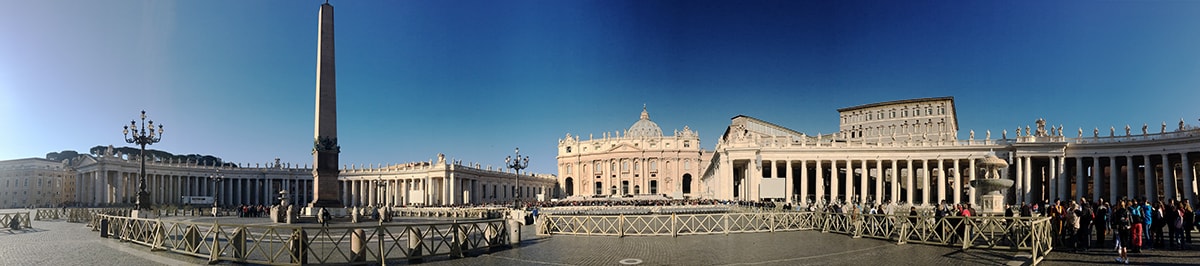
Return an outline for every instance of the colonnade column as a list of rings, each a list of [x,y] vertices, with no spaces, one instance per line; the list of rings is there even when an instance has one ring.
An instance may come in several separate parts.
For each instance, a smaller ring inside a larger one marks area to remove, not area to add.
[[[971,158],[969,161],[969,165],[968,170],[970,174],[968,177],[968,182],[973,182],[976,178],[977,172],[976,167],[976,163],[977,159]],[[973,206],[977,206],[976,198],[976,194],[979,193],[973,186],[970,192],[969,190],[968,197],[968,203]]]
[[[808,194],[808,181],[807,160],[800,160],[800,169],[801,167],[800,176],[801,181],[800,184],[800,202],[806,205],[808,204],[807,198]]]
[[[897,204],[899,200],[899,190],[898,179],[900,178],[899,174],[897,170],[897,160],[889,160],[891,168],[888,168],[888,173],[890,176],[890,182],[891,188],[889,192],[890,193],[889,200]]]
[[[822,168],[822,160],[816,160],[814,165],[815,167],[816,182],[815,183],[815,193],[816,193],[814,202],[817,204],[821,204],[824,196],[824,180]]]
[[[1119,194],[1118,182],[1119,170],[1115,156],[1109,156],[1109,180],[1110,190],[1109,199],[1109,203],[1116,203],[1120,193]]]
[[[793,182],[794,182],[793,174],[792,165],[790,160],[786,160],[784,165],[785,171],[785,199],[784,199],[786,203],[793,203],[793,198],[795,194],[794,191],[794,186]]]
[[[1163,199],[1175,199],[1176,197],[1175,180],[1174,176],[1173,165],[1169,161],[1169,154],[1164,153],[1160,156],[1162,156],[1162,160],[1163,170],[1162,169],[1163,176],[1162,181],[1164,184],[1164,192]]]
[[[1025,184],[1024,183],[1024,168],[1023,166],[1025,161],[1022,156],[1015,157],[1016,165],[1015,170],[1016,170],[1014,190],[1014,203],[1018,204],[1022,204],[1024,198],[1023,194]]]
[[[922,197],[923,205],[928,206],[932,203],[937,203],[935,202],[931,202],[931,177],[930,160],[921,160],[922,164],[921,173],[922,179],[920,180],[921,184],[924,188],[922,190]]]
[[[1092,168],[1092,178],[1093,182],[1092,187],[1092,192],[1091,199],[1093,203],[1098,201],[1100,199],[1100,195],[1102,191],[1102,181],[1101,177],[1102,173],[1102,166],[1101,168],[1099,157],[1092,157],[1093,164]]]
[[[877,204],[883,204],[883,180],[886,178],[883,174],[883,164],[881,160],[874,160],[876,167],[874,172],[876,177],[875,182],[875,191],[874,202]]]
[[[1131,199],[1135,198],[1137,194],[1136,174],[1135,170],[1136,166],[1133,160],[1133,156],[1125,156],[1126,160],[1126,171],[1127,197]]]
[[[831,164],[830,171],[830,178],[829,201],[832,203],[839,202],[837,201],[838,191],[838,180],[839,182],[838,174],[838,170],[837,164],[838,160],[830,160]]]
[[[1155,185],[1154,166],[1152,162],[1151,155],[1144,155],[1144,172],[1145,194],[1142,196],[1149,199],[1153,199],[1157,198]]]
[[[1085,182],[1083,174],[1083,169],[1084,157],[1075,157],[1076,165],[1076,192],[1074,196],[1064,198],[1065,201],[1070,201],[1071,199],[1084,196],[1085,186]]]
[[[1194,182],[1195,179],[1193,170],[1192,169],[1192,165],[1188,157],[1187,151],[1181,154],[1182,171],[1183,179],[1183,194],[1184,194],[1181,198],[1188,200],[1189,203],[1193,203],[1196,202],[1195,199],[1196,190]]]
[[[858,197],[859,201],[864,203],[868,201],[866,198],[868,193],[869,179],[869,173],[867,164],[867,160],[863,159],[865,160],[860,160],[861,175],[860,176],[860,185]]]
[[[1055,200],[1061,198],[1067,194],[1067,179],[1065,173],[1065,163],[1066,157],[1057,157],[1058,162],[1056,175],[1058,178],[1058,186]]]
[[[1032,202],[1032,173],[1033,175],[1032,166],[1032,156],[1028,156],[1024,158],[1025,162],[1024,165],[1025,169],[1024,174],[1025,174],[1024,181],[1024,189],[1023,196],[1024,194],[1024,199],[1023,203],[1027,204]]]
[[[1047,195],[1046,199],[1051,202],[1057,197],[1058,179],[1057,157],[1050,157],[1049,163],[1048,184]]]
[[[914,204],[914,198],[915,190],[914,183],[915,175],[914,177],[913,160],[908,158],[907,163],[906,172],[908,177],[905,181],[906,185],[906,202],[909,204]]]
[[[954,180],[953,184],[953,190],[952,202],[958,204],[963,203],[962,198],[962,192],[963,182],[961,176],[961,171],[959,167],[960,162],[956,158],[953,162],[952,168],[954,173],[953,176]]]
[[[946,172],[944,166],[944,159],[939,158],[937,161],[938,186],[937,193],[939,201],[934,203],[940,203],[941,201],[945,201],[949,202],[946,196],[946,180],[945,176]]]

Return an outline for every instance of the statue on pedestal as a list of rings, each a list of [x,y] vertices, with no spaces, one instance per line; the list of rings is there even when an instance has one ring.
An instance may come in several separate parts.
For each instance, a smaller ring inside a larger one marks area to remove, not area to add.
[[[976,133],[972,130],[970,130],[969,135],[969,140],[974,140],[975,134]]]
[[[1130,129],[1131,129],[1129,125],[1128,124],[1125,126],[1125,130],[1126,136],[1130,136]]]
[[[1161,128],[1160,133],[1165,133],[1166,126],[1167,126],[1165,122],[1166,121],[1162,122],[1162,124]]]
[[[1148,133],[1148,125],[1144,123],[1142,129],[1142,133],[1143,135],[1147,135]]]
[[[1098,138],[1098,134],[1099,134],[1098,128],[1094,128],[1093,135],[1094,133],[1094,138]]]

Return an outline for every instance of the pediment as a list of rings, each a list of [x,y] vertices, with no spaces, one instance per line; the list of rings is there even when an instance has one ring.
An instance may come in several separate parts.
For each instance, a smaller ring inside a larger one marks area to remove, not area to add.
[[[640,148],[628,143],[624,143],[617,145],[607,150],[607,152],[636,152],[644,150]]]

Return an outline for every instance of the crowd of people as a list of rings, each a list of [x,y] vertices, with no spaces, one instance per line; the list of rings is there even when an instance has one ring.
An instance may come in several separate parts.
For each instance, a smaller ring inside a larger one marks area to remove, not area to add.
[[[1114,259],[1119,263],[1129,263],[1128,253],[1139,253],[1143,250],[1161,249],[1174,250],[1191,249],[1193,242],[1192,231],[1200,226],[1195,216],[1200,216],[1188,200],[1151,201],[1143,197],[1134,199],[1123,198],[1113,204],[1101,200],[1090,202],[1085,198],[1075,201],[1056,201],[1041,208],[1038,204],[1028,204],[1015,208],[1022,216],[1041,215],[1050,217],[1057,247],[1079,252],[1085,252],[1092,248],[1107,248],[1111,245],[1118,253],[1118,257]]]
[[[269,207],[261,205],[239,205],[235,210],[239,215],[239,217],[265,217],[269,211]]]

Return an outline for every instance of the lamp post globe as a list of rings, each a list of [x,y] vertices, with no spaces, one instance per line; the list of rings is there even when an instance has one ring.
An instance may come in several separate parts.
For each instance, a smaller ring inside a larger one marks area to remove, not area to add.
[[[146,191],[146,182],[145,177],[146,173],[145,166],[145,146],[155,143],[160,142],[163,134],[163,125],[159,125],[156,133],[152,119],[147,122],[146,117],[146,112],[143,110],[140,117],[142,121],[140,127],[137,121],[131,121],[130,125],[123,127],[123,134],[127,143],[136,144],[140,146],[140,173],[138,183],[138,191],[135,204],[135,210],[149,209],[151,203],[149,197],[150,193]]]

